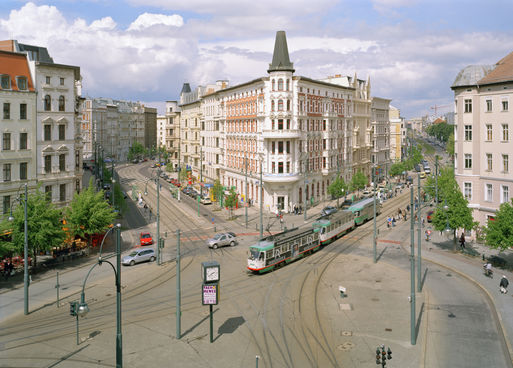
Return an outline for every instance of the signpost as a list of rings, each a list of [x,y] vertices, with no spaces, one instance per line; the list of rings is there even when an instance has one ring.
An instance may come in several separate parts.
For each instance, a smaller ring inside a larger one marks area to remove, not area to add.
[[[219,292],[220,270],[220,264],[216,261],[211,261],[207,262],[202,262],[202,276],[203,280],[202,289],[202,305],[209,305],[210,317],[210,343],[214,342],[213,341],[213,305],[217,305],[219,300]]]

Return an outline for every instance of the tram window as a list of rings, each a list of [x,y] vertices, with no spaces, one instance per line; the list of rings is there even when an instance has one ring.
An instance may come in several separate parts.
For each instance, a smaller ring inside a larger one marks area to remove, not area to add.
[[[263,262],[264,258],[264,252],[260,252],[259,260],[262,260]]]
[[[327,228],[321,228],[321,234],[324,234],[326,229]]]
[[[355,216],[360,216],[360,211],[356,211],[355,214]]]

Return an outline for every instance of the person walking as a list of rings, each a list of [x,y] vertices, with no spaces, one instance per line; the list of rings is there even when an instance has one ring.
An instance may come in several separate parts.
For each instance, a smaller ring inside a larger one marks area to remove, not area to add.
[[[501,293],[506,294],[507,292],[507,288],[509,284],[509,281],[505,275],[503,275],[500,282],[500,289]]]
[[[460,244],[460,248],[463,249],[465,248],[465,237],[463,231],[459,240]]]

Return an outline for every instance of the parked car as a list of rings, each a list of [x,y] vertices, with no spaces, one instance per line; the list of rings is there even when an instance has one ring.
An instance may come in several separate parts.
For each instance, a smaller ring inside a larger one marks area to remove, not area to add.
[[[431,170],[429,166],[424,168],[424,172],[427,174],[430,174],[431,172]]]
[[[366,198],[372,196],[373,193],[372,192],[368,190],[364,190],[362,193],[362,196]]]
[[[143,246],[147,245],[151,245],[153,244],[153,240],[151,234],[147,232],[144,232],[140,233],[140,245]]]
[[[421,166],[418,164],[417,163],[414,167],[416,171],[416,172],[420,172],[421,170]]]
[[[424,172],[420,172],[419,175],[421,179],[425,179],[426,177],[426,173]]]
[[[154,249],[140,248],[139,249],[135,249],[128,255],[124,257],[123,256],[122,263],[124,265],[128,265],[132,266],[136,264],[137,263],[145,262],[147,261],[151,262],[155,261],[156,257]]]
[[[432,218],[434,213],[434,210],[431,210],[427,212],[427,222],[430,223],[432,222]]]
[[[227,245],[234,246],[237,244],[237,240],[235,234],[232,232],[226,232],[224,233],[219,233],[214,236],[214,237],[207,240],[207,243],[210,249],[211,248],[216,249],[220,246],[225,246]]]
[[[200,201],[202,204],[207,205],[212,204],[212,202],[210,198],[211,197],[205,196],[201,198]]]
[[[321,211],[321,216],[327,216],[337,212],[339,210],[335,207],[331,206],[325,206]]]

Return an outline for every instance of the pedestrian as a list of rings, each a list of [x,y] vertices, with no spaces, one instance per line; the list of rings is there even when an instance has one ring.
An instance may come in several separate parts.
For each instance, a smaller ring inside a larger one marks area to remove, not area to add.
[[[407,211],[410,212],[410,205],[408,204],[406,208]]]
[[[392,227],[395,227],[396,223],[395,225],[396,221],[394,216],[392,219]]]
[[[465,248],[465,238],[464,233],[463,231],[459,240],[460,244],[460,248],[463,249]]]
[[[7,258],[3,260],[3,267],[4,279],[7,280],[9,275],[8,264],[8,260]]]
[[[509,284],[509,282],[506,276],[504,275],[503,275],[500,282],[500,289],[501,293],[506,294],[507,292],[507,288]]]
[[[422,227],[426,226],[425,225],[425,219],[426,218],[422,217]]]

